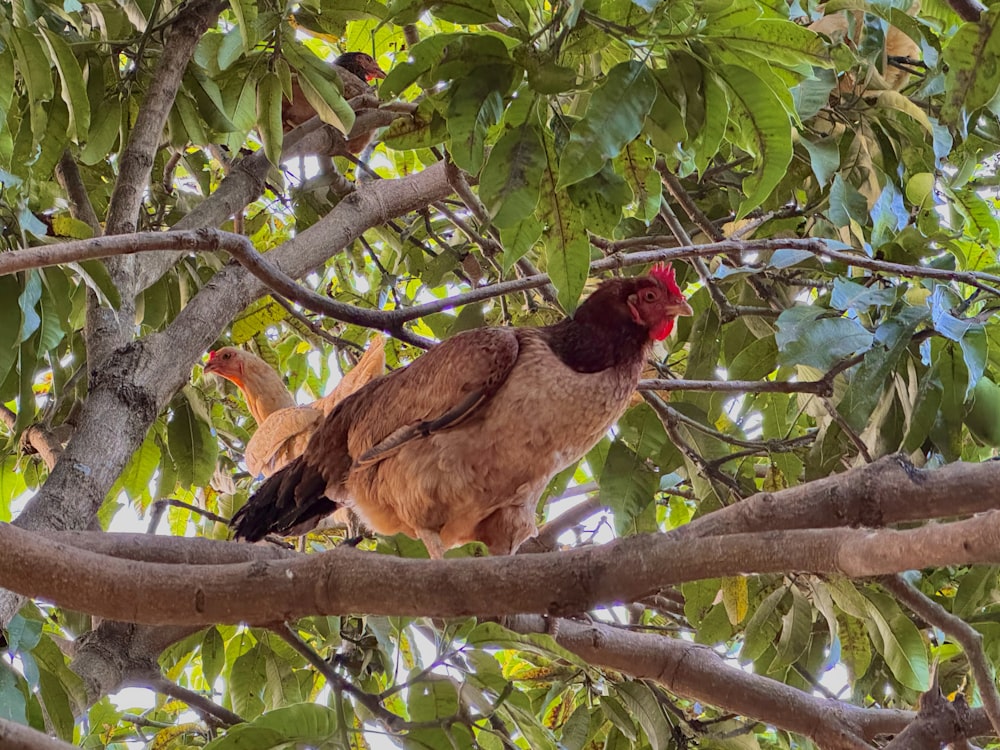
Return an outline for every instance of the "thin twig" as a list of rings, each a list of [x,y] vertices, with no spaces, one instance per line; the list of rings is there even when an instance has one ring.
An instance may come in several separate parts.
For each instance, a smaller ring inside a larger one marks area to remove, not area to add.
[[[194,505],[185,502],[175,498],[162,498],[154,501],[153,505],[170,506],[188,510],[192,512],[200,515],[210,520],[227,525],[230,523],[230,519]]]
[[[716,306],[722,323],[728,323],[736,318],[736,314],[727,298],[715,282],[709,269],[701,258],[692,258],[691,262],[704,286],[706,287],[713,302]],[[691,239],[668,204],[663,201],[659,214],[674,234],[680,245],[689,246],[693,244]]]
[[[327,331],[295,308],[290,302],[275,292],[271,297],[294,318],[310,330],[314,334],[321,339],[339,348],[350,348],[362,353],[366,350],[364,346],[332,334]]]
[[[648,379],[640,380],[637,389],[641,391],[688,391],[734,393],[804,393],[826,395],[832,395],[832,383],[825,378],[813,381],[754,381],[736,380],[730,381],[667,379]]]
[[[311,648],[287,622],[269,628],[287,643],[320,673],[334,689],[342,691],[350,695],[394,732],[407,727],[407,722],[401,717],[385,708],[381,703],[378,696],[370,694],[358,688],[336,672],[333,666]]]
[[[207,720],[212,720],[224,726],[231,726],[246,722],[243,718],[234,712],[215,703],[205,696],[175,683],[158,673],[154,674],[144,681],[144,685],[150,689],[185,703]]]
[[[874,460],[867,446],[861,437],[847,422],[830,399],[822,396],[821,400],[826,410],[832,419],[842,431],[855,446],[866,463],[870,463]]]

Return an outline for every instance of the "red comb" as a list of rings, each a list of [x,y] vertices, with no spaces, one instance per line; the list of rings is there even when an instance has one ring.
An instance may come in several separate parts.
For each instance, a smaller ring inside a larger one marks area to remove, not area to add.
[[[208,353],[208,360],[211,361],[216,357],[217,352],[213,350]]]
[[[671,293],[680,296],[681,292],[677,284],[674,271],[672,267],[669,263],[658,263],[651,269],[650,274],[662,284]]]

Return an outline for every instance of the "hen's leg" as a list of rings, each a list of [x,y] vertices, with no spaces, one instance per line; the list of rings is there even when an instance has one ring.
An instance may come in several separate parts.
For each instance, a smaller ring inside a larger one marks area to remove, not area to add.
[[[526,506],[508,506],[497,510],[479,523],[476,528],[476,539],[487,545],[491,555],[512,555],[524,541],[537,533],[532,507]]]
[[[431,559],[443,559],[445,549],[439,533],[428,529],[422,529],[417,531],[418,537],[425,545]]]

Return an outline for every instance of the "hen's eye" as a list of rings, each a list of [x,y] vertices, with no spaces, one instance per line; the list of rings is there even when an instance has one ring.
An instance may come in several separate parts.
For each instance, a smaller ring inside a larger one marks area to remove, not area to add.
[[[656,300],[656,295],[655,291],[651,290],[646,290],[643,294],[643,300],[646,302],[652,302]]]

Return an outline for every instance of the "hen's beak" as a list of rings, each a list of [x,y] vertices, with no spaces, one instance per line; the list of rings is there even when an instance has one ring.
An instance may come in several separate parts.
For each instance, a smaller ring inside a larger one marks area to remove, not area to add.
[[[668,305],[666,309],[668,313],[678,317],[693,316],[693,311],[690,305],[687,301],[682,299],[678,302]]]
[[[209,373],[217,371],[217,366],[218,364],[216,360],[210,359],[204,364],[203,369],[203,373]]]
[[[371,63],[366,65],[366,77],[369,81],[373,79],[382,79],[386,78],[386,72],[381,69],[373,60]]]

